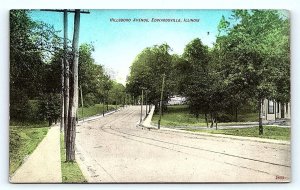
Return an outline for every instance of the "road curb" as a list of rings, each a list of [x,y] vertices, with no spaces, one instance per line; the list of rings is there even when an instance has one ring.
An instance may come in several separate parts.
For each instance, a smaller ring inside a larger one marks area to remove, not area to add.
[[[194,132],[185,130],[173,129],[165,127],[161,127],[160,130],[177,132],[180,133],[193,134],[191,135],[203,136],[214,137],[231,139],[235,140],[246,141],[258,142],[265,143],[277,144],[286,145],[290,145],[290,141],[286,141],[280,140],[271,139],[252,137],[235,136],[231,135],[216,134],[212,134],[203,132]],[[152,125],[153,126],[146,126],[142,124],[138,125],[143,129],[145,128],[149,130],[159,130],[159,129]]]
[[[98,115],[91,116],[89,117],[83,119],[85,120],[81,119],[79,120],[78,123],[79,124],[86,122],[93,121],[104,117],[102,116],[104,115],[100,114]],[[105,113],[104,116],[110,115],[120,110],[121,109],[116,109],[118,110],[115,110]]]
[[[266,143],[279,144],[286,145],[290,145],[290,141],[277,140],[273,139],[260,138],[254,137],[249,137],[237,136],[229,135],[217,134],[213,134],[202,132],[195,132],[183,130],[174,129],[163,127],[161,127],[161,130],[170,131],[172,131],[177,132],[190,134],[202,136],[208,136],[212,137],[227,138],[236,140],[247,141],[259,142]],[[155,128],[153,127],[152,127],[153,129]]]

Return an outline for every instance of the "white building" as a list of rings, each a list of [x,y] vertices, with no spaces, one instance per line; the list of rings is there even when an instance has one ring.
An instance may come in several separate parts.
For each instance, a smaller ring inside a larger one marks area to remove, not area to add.
[[[177,105],[184,104],[186,102],[186,98],[185,97],[174,95],[176,96],[171,97],[169,101],[168,100],[168,105]]]
[[[263,120],[268,120],[285,119],[290,119],[291,117],[291,107],[290,103],[284,104],[274,101],[265,99],[262,104],[261,109]]]

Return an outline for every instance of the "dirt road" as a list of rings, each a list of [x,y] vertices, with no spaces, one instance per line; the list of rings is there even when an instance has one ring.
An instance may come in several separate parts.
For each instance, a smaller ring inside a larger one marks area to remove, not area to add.
[[[130,106],[106,117],[84,123],[77,128],[77,156],[80,166],[88,181],[92,183],[119,182],[229,182],[285,182],[290,180],[290,145],[286,144],[273,143],[250,141],[242,139],[234,139],[211,136],[207,136],[163,130],[143,130],[135,126],[140,118],[140,106]]]

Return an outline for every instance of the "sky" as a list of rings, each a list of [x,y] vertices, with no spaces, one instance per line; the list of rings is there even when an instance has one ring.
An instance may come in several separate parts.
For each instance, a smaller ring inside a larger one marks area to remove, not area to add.
[[[191,41],[196,38],[200,38],[205,45],[212,47],[216,39],[218,23],[223,15],[226,18],[230,17],[232,13],[231,10],[89,10],[91,14],[81,14],[80,29],[79,43],[92,43],[95,48],[93,56],[97,64],[103,65],[113,76],[120,83],[125,84],[127,75],[130,73],[130,66],[137,55],[145,48],[166,43],[170,46],[172,50],[171,54],[182,54],[185,46]],[[50,12],[35,10],[30,12],[30,17],[36,21],[42,21],[54,26],[55,30],[60,31],[59,34],[63,38],[63,13],[59,12]],[[151,18],[160,19],[194,19],[199,19],[199,22],[151,22]],[[68,31],[69,39],[72,39],[73,31],[74,13],[68,13]],[[131,19],[131,22],[111,22],[112,17],[114,19]],[[150,22],[133,22],[133,18],[149,19]]]

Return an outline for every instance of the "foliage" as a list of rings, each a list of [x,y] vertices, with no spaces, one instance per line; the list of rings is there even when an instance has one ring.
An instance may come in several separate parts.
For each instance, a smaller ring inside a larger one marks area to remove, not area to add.
[[[44,121],[46,118],[50,122],[56,121],[60,115],[60,103],[62,63],[63,54],[62,39],[58,37],[57,32],[53,27],[45,23],[33,21],[29,15],[29,11],[21,10],[12,10],[10,13],[10,101],[10,118],[12,121],[31,122],[36,120],[40,120]],[[113,87],[113,81],[104,69],[102,65],[96,64],[92,56],[94,49],[93,44],[81,44],[79,52],[79,85],[83,93],[84,106],[92,106],[98,103],[108,101],[108,93]],[[71,47],[67,47],[67,60],[72,64],[72,51]]]
[[[221,54],[226,56],[220,56],[221,61],[223,62],[222,67],[224,76],[227,80],[226,82],[231,83],[243,90],[248,92],[250,95],[261,99],[264,98],[275,99],[276,86],[274,82],[278,77],[286,73],[282,66],[289,68],[289,55],[288,28],[287,21],[282,18],[277,11],[255,10],[251,11],[234,11],[234,19],[240,20],[240,22],[230,29],[228,34],[219,38],[219,46]],[[276,51],[274,51],[274,46],[276,47]],[[288,82],[285,86],[289,86]],[[289,75],[285,76],[289,78]]]
[[[171,50],[168,44],[163,44],[161,45],[156,45],[152,47],[145,48],[135,59],[130,68],[130,74],[127,80],[126,91],[130,93],[132,96],[137,97],[141,95],[143,90],[147,91],[148,97],[148,101],[153,104],[157,105],[160,100],[161,87],[162,83],[163,74],[165,74],[165,90],[163,99],[165,103],[168,98],[172,93],[171,88],[172,81],[171,74],[171,70],[172,66],[171,63],[172,57],[169,52]]]
[[[112,83],[112,88],[109,92],[109,100],[108,98],[109,103],[116,105],[117,104],[124,104],[125,102],[125,96],[126,96],[124,84],[123,86],[122,84],[115,82]]]
[[[59,118],[61,114],[60,105],[60,94],[45,94],[39,102],[39,115],[41,120],[48,120],[50,125],[52,122],[54,122],[56,123]]]
[[[30,110],[29,100],[36,99],[41,95],[41,90],[45,89],[45,84],[52,84],[43,80],[48,73],[48,69],[49,65],[46,64],[48,56],[53,54],[56,50],[60,48],[60,40],[56,34],[56,31],[50,26],[44,23],[39,23],[32,21],[28,15],[28,11],[22,10],[12,10],[10,13],[10,83],[10,115],[11,119],[25,120],[28,119],[28,115]]]
[[[226,91],[230,93],[227,95],[230,105],[237,107],[246,99],[254,98],[259,105],[257,112],[260,112],[260,106],[263,99],[275,100],[279,102],[290,102],[290,68],[289,29],[289,20],[281,12],[273,10],[237,10],[233,12],[233,18],[227,23],[234,23],[230,25],[223,24],[224,20],[221,21],[219,30],[223,30],[224,35],[218,37],[215,49],[221,66],[220,70],[221,78],[225,85]],[[261,130],[262,125],[260,121]],[[261,121],[261,117],[258,119]]]
[[[89,106],[94,105],[94,104],[104,100],[104,97],[106,97],[106,93],[105,92],[111,89],[110,80],[110,79],[106,73],[102,65],[99,65],[95,63],[95,61],[92,56],[92,52],[94,51],[94,48],[92,44],[82,44],[79,49],[79,82],[80,90],[82,90],[84,102],[84,106]]]
[[[209,102],[211,97],[212,88],[216,87],[212,80],[213,79],[210,71],[211,69],[209,65],[209,56],[208,47],[202,44],[201,40],[199,38],[192,40],[185,48],[182,57],[187,61],[183,62],[187,65],[180,72],[186,74],[185,80],[181,81],[183,87],[184,85],[183,94],[188,100],[191,112],[198,118],[200,113],[207,113],[209,110]]]

